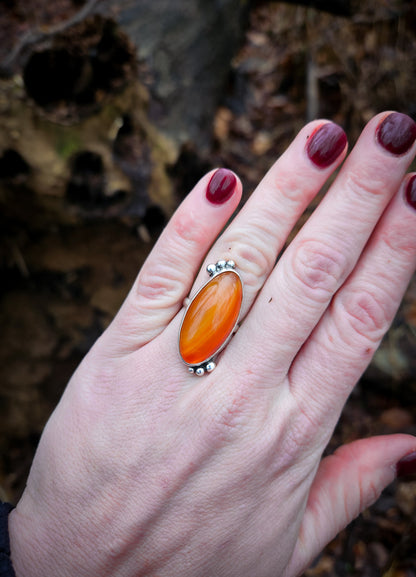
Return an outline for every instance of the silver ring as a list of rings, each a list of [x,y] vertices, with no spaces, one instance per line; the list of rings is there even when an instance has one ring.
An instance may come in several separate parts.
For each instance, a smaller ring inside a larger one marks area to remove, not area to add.
[[[206,270],[211,278],[205,283],[191,299],[187,299],[186,306],[179,333],[179,353],[189,372],[201,376],[212,371],[216,366],[216,357],[224,348],[237,330],[243,297],[243,283],[239,273],[235,270],[236,264],[231,260],[221,260],[214,264],[209,264]]]

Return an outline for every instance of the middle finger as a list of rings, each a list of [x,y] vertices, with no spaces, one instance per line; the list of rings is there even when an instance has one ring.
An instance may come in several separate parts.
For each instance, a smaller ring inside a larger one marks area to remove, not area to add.
[[[277,256],[283,247],[293,227],[313,198],[318,193],[329,176],[341,162],[345,154],[347,146],[347,138],[341,127],[324,120],[319,120],[310,123],[301,130],[291,145],[268,172],[243,208],[209,252],[205,264],[214,263],[221,259],[235,261],[244,281],[245,294],[241,314],[241,318],[246,314],[275,264]],[[203,267],[194,285],[199,288],[206,280],[206,273]]]

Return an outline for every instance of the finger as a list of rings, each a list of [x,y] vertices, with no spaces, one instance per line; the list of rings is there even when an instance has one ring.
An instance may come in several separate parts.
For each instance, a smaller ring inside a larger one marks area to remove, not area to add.
[[[293,359],[324,313],[334,295],[353,269],[369,237],[391,198],[397,190],[415,151],[414,143],[406,154],[396,155],[382,147],[376,137],[385,114],[373,119],[366,128],[327,195],[278,262],[275,270],[268,280],[236,337],[234,349],[243,358],[257,359],[262,365],[263,384],[269,375],[269,382],[275,382],[278,375],[285,375]],[[416,126],[410,118],[404,116],[407,120],[412,142],[416,137]]]
[[[206,253],[236,208],[241,197],[242,188],[240,182],[232,172],[226,169],[219,169],[204,176],[177,209],[143,266],[125,302],[112,324],[110,335],[113,353],[133,351],[152,339],[164,329],[181,307],[184,299],[188,294],[192,283]]]
[[[241,317],[249,310],[259,290],[275,264],[277,256],[282,249],[295,224],[313,198],[345,156],[347,145],[346,135],[339,126],[324,120],[319,120],[311,123],[302,129],[290,146],[269,171],[240,212],[214,246],[207,256],[205,264],[214,263],[221,259],[233,259],[244,281],[245,293]],[[196,288],[206,281],[204,269],[195,282]]]
[[[289,377],[291,391],[300,407],[311,419],[326,422],[337,417],[352,388],[366,368],[393,319],[416,265],[416,175],[406,178],[398,194],[393,200],[380,221],[357,266],[344,285],[339,291],[309,340],[299,354],[290,370]]]
[[[398,463],[408,455],[416,451],[416,438],[409,435],[393,435],[363,439],[341,447],[333,454],[323,459],[311,488],[297,543],[287,575],[299,575],[333,538],[349,523],[378,499],[381,493],[396,477]]]

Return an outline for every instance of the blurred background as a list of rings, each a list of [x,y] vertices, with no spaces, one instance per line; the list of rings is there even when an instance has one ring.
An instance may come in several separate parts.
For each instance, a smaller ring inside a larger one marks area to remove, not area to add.
[[[148,252],[177,205],[206,171],[218,166],[230,167],[243,179],[245,199],[306,121],[324,116],[344,126],[352,146],[368,119],[387,108],[404,112],[416,119],[416,4],[411,0],[328,0],[279,2],[247,0],[64,0],[2,0],[0,8],[0,499],[16,502],[21,494],[41,431],[76,366],[117,311]],[[416,433],[416,283],[412,281],[396,319],[370,367],[350,398],[328,449],[363,436],[399,432]],[[416,478],[410,478],[390,485],[379,501],[356,520],[327,547],[306,576],[416,577]]]

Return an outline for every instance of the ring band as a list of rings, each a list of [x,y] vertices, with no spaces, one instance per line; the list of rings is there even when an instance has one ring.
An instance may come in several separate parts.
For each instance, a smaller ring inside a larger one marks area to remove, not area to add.
[[[215,360],[217,356],[229,342],[238,325],[243,296],[243,284],[240,276],[236,270],[234,260],[221,260],[214,264],[208,265],[206,270],[211,278],[204,284],[189,302],[182,321],[179,334],[179,352],[183,362],[187,365],[189,372],[201,376],[212,371],[216,365]]]

